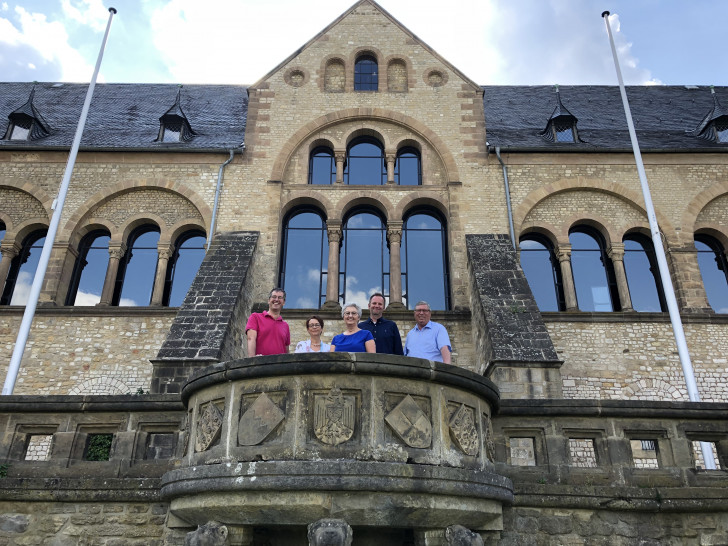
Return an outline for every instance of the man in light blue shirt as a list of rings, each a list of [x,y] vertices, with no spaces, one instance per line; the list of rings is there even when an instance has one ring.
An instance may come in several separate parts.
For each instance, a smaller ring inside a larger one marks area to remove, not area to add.
[[[449,336],[444,326],[430,320],[431,312],[430,305],[424,301],[419,301],[415,307],[414,316],[416,323],[415,327],[408,333],[405,344],[404,355],[412,357],[422,358],[451,364],[451,348]]]

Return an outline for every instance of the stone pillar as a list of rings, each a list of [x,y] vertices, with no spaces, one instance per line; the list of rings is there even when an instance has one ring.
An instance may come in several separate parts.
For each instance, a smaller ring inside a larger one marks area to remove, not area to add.
[[[390,222],[387,231],[387,239],[389,244],[390,264],[389,270],[390,276],[389,302],[388,309],[405,309],[402,300],[401,267],[401,257],[400,252],[401,248],[402,226],[402,222]]]
[[[336,176],[335,183],[339,184],[343,184],[344,174],[344,164],[346,156],[346,151],[335,151],[336,172]]]
[[[109,243],[109,252],[110,256],[103,288],[99,303],[96,305],[110,305],[112,301],[120,260],[124,255],[126,251],[126,244],[122,243]]]
[[[162,302],[168,264],[169,260],[172,255],[172,249],[170,245],[158,245],[158,259],[153,290],[150,305],[155,306],[161,306]]]
[[[684,244],[677,242],[667,245],[669,267],[679,306],[683,313],[714,313],[708,302],[697,258],[697,252],[694,243],[690,241]]]
[[[340,309],[340,305],[338,301],[339,291],[339,272],[340,246],[342,235],[341,222],[337,221],[327,221],[327,229],[329,246],[326,300],[323,306],[324,309]]]
[[[620,303],[622,311],[633,311],[623,258],[625,252],[623,243],[613,243],[606,253],[612,262],[615,274]]]
[[[385,153],[386,160],[387,174],[387,184],[395,184],[394,174],[396,157],[396,153],[390,152]]]
[[[0,252],[3,256],[0,260],[0,287],[4,287],[11,264],[13,259],[19,254],[21,249],[20,245],[15,242],[8,242],[10,243],[3,242],[0,246]]]
[[[562,245],[557,248],[558,257],[561,273],[566,309],[568,311],[573,311],[578,310],[578,307],[573,277],[570,260],[571,256],[571,245]]]

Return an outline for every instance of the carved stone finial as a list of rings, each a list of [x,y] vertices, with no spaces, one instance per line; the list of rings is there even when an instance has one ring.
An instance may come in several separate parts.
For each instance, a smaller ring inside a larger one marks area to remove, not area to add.
[[[346,521],[338,519],[321,519],[308,526],[308,534],[309,546],[351,546],[353,537],[353,531]]]
[[[472,531],[461,525],[453,525],[446,528],[445,534],[448,546],[485,546],[482,537],[477,533]]]
[[[187,546],[224,546],[228,544],[227,540],[228,536],[228,530],[226,526],[216,521],[211,521],[199,527],[194,531],[187,533],[184,544]]]

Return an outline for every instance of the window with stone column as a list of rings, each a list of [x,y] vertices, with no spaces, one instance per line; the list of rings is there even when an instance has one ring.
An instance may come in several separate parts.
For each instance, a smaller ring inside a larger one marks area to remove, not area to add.
[[[78,248],[78,252],[65,304],[75,306],[91,306],[100,303],[109,261],[109,251],[110,233],[105,230],[94,230],[83,237]]]
[[[407,308],[413,309],[418,301],[427,301],[433,309],[449,309],[450,305],[446,222],[440,213],[432,209],[418,209],[409,213],[404,219],[402,231],[401,256],[402,302]]]
[[[728,260],[726,256],[725,247],[714,237],[704,234],[696,234],[694,244],[697,251],[697,258],[704,287],[709,304],[716,313],[724,314],[728,313]]]
[[[608,312],[621,310],[621,306],[612,262],[608,255],[605,239],[597,230],[590,226],[581,225],[570,229],[569,238],[571,246],[571,265],[577,301],[579,310],[591,312]]]
[[[308,183],[315,185],[329,185],[336,182],[337,174],[337,168],[334,153],[331,148],[323,146],[318,146],[311,152],[309,160],[309,174]]]
[[[566,310],[563,285],[559,262],[554,246],[544,234],[530,233],[521,237],[519,244],[520,256],[520,263],[540,311],[562,311]]]
[[[205,250],[206,240],[205,233],[199,230],[192,230],[179,235],[173,246],[173,251],[166,269],[166,274],[164,282],[164,291],[162,299],[162,306],[176,307],[181,305],[194,279],[205,256]]]
[[[623,239],[624,247],[624,264],[631,302],[632,309],[639,312],[662,312],[667,310],[654,248],[650,239],[644,235],[637,233],[627,234]]]
[[[0,300],[0,305],[25,305],[28,298],[45,240],[47,230],[43,229],[32,232],[24,238],[19,250],[15,256],[11,259],[2,296]]]
[[[120,261],[116,278],[112,305],[125,306],[146,306],[151,304],[159,255],[158,246],[160,234],[159,227],[152,225],[143,225],[133,230],[126,241],[126,251]]]
[[[329,240],[326,223],[321,212],[313,208],[299,208],[291,212],[286,218],[283,225],[283,247],[279,285],[285,289],[287,294],[286,306],[290,308],[305,308],[316,309],[322,306],[327,298],[327,277],[329,258]]]

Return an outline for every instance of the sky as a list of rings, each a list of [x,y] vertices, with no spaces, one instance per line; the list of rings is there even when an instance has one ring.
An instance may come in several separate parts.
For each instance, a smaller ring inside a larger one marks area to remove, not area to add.
[[[718,0],[464,0],[380,0],[381,6],[471,79],[482,85],[617,84],[602,12],[608,10],[626,84],[705,85],[728,85],[728,58],[726,54],[724,26],[728,16],[728,2]],[[329,0],[320,3],[279,0],[0,0],[0,81],[46,81],[89,82],[112,5],[116,10],[99,78],[101,82],[214,83],[253,84],[349,8],[354,0]]]

